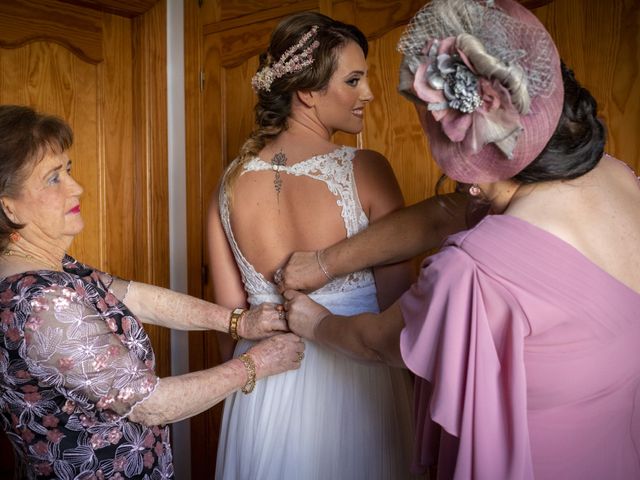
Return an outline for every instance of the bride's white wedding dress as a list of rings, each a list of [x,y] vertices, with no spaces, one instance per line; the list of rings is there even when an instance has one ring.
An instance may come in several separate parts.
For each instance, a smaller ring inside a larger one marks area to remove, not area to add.
[[[216,478],[228,480],[383,480],[398,480],[410,478],[409,469],[412,446],[411,383],[406,371],[376,364],[361,363],[306,340],[305,356],[299,369],[260,380],[251,394],[245,395],[239,392],[229,397],[225,403],[217,460]],[[368,220],[359,202],[353,175],[352,160],[356,150],[350,147],[342,147],[329,154],[317,156],[293,165],[278,167],[281,173],[308,177],[324,182],[337,199],[349,237],[368,226]],[[370,269],[338,278],[309,296],[336,314],[349,315],[365,312],[378,312],[375,283]],[[250,305],[254,306],[264,302],[283,302],[274,284],[266,280],[242,255],[231,231],[228,200],[221,187],[220,212],[223,226],[241,272]],[[245,165],[243,172],[273,170],[273,165],[255,157]],[[242,339],[234,350],[236,356],[246,351],[253,343]]]

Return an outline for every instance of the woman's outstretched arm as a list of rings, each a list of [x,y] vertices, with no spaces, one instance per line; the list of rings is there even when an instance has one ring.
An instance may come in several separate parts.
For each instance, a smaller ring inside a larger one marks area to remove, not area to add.
[[[406,260],[433,249],[439,247],[447,236],[467,228],[466,217],[468,200],[466,195],[459,192],[432,197],[389,214],[372,224],[365,230],[322,251],[320,257],[324,267],[332,276],[339,276],[371,266],[391,264]],[[289,289],[312,291],[327,283],[327,277],[319,266],[316,252],[295,252],[282,270],[282,282],[278,284],[281,291]]]

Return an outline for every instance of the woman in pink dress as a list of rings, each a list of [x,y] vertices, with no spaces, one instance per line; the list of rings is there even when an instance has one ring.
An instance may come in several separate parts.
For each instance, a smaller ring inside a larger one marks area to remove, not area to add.
[[[438,478],[473,479],[640,479],[640,251],[640,184],[626,165],[604,153],[605,133],[593,98],[561,63],[555,45],[536,17],[514,1],[434,0],[417,13],[399,44],[404,55],[400,89],[415,102],[435,160],[449,177],[471,185],[470,193],[490,202],[492,213],[471,229],[448,238],[441,251],[424,262],[419,279],[397,303],[379,315],[334,316],[293,289],[286,292],[289,326],[295,333],[359,358],[404,365],[416,374],[416,448],[413,466],[418,472],[437,462]],[[336,262],[345,246],[325,250],[323,267],[332,275],[350,267]],[[303,257],[296,257],[296,268],[284,268],[285,285],[310,283],[296,276]],[[380,243],[371,240],[375,225],[367,232],[370,249],[360,256],[372,259]],[[377,262],[402,252],[403,246],[385,247]],[[361,260],[357,254],[349,259],[355,264]]]

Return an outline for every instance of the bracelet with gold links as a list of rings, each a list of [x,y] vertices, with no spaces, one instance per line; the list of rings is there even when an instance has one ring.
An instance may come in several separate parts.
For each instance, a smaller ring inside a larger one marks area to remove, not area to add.
[[[247,373],[247,380],[245,384],[241,390],[245,395],[252,392],[256,384],[256,369],[255,364],[252,358],[249,354],[245,353],[239,356],[239,358],[245,366]]]
[[[230,318],[229,325],[229,333],[233,340],[239,341],[240,337],[238,334],[238,324],[240,317],[244,314],[245,310],[241,308],[237,308],[232,311]]]

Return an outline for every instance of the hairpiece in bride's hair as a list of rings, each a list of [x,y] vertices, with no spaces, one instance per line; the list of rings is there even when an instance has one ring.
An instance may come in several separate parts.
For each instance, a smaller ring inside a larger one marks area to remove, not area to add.
[[[310,40],[316,36],[319,27],[314,25],[310,30],[303,35],[297,43],[285,51],[276,63],[264,67],[253,76],[251,83],[255,92],[262,90],[269,92],[273,81],[287,74],[299,72],[313,63],[314,59],[312,55],[313,51],[320,45],[318,40],[305,47]]]
[[[513,0],[433,0],[415,15],[400,40],[397,48],[404,56],[400,73],[400,91],[410,99],[426,107],[419,110],[435,159],[450,177],[466,183],[504,179],[515,175],[538,155],[554,131],[562,109],[563,90],[559,56],[550,36],[534,15]]]

